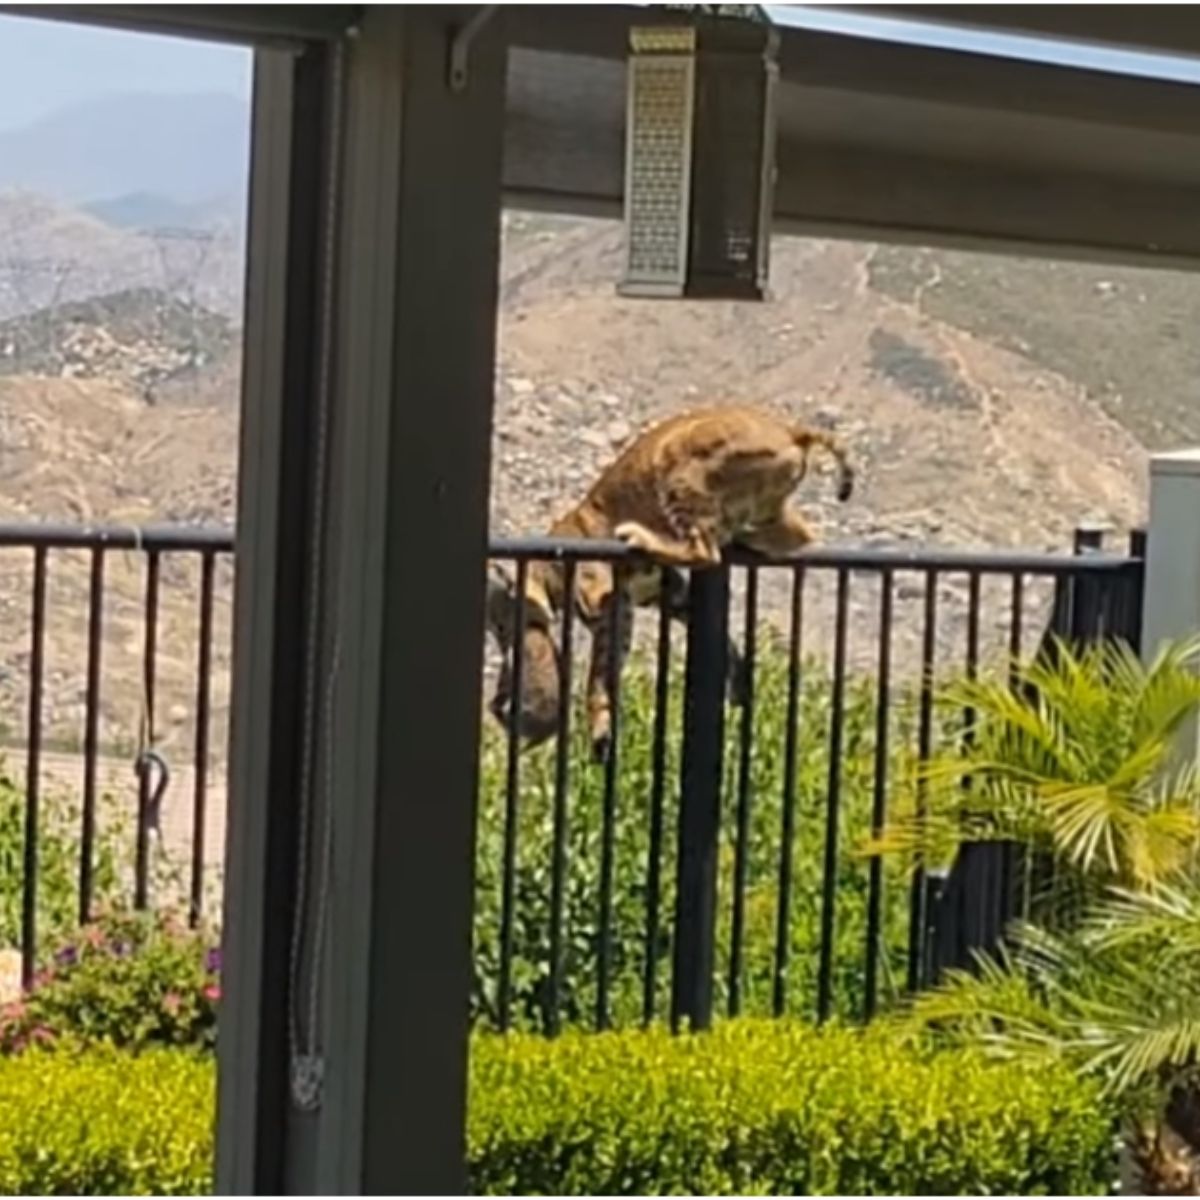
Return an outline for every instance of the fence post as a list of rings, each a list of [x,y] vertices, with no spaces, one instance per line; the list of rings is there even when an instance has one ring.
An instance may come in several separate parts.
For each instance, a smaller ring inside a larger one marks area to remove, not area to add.
[[[723,766],[725,689],[727,672],[730,574],[727,566],[691,572],[685,682],[671,1012],[672,1029],[678,1030],[685,1019],[691,1029],[705,1029],[712,1023],[718,844]]]
[[[1145,567],[1142,652],[1145,659],[1153,659],[1166,642],[1200,634],[1200,504],[1200,447],[1187,450],[1152,455],[1150,463],[1150,509]],[[1195,762],[1200,744],[1200,729],[1191,721],[1180,734],[1179,753],[1184,761]]]
[[[1018,843],[1008,840],[967,842],[961,846],[951,869],[929,879],[928,906],[929,917],[928,948],[922,981],[925,986],[935,985],[947,969],[974,970],[978,954],[994,955],[1001,943],[1008,923],[1021,912],[1021,898]]]
[[[1143,647],[1144,625],[1143,610],[1145,582],[1145,569],[1148,541],[1147,530],[1135,529],[1129,533],[1128,552],[1130,562],[1127,577],[1127,600],[1125,612],[1125,628],[1121,631],[1135,652],[1141,654]]]
[[[1034,657],[1035,661],[1051,664],[1058,662],[1057,640],[1077,651],[1084,645],[1100,636],[1103,624],[1104,596],[1103,585],[1081,573],[1073,575],[1061,575],[1055,579],[1051,613]],[[1073,553],[1078,557],[1103,550],[1105,527],[1101,525],[1084,525],[1076,528],[1073,540]]]
[[[1076,647],[1097,640],[1104,631],[1107,593],[1103,582],[1088,573],[1082,573],[1069,580],[1071,595],[1069,625],[1070,639]],[[1079,557],[1102,552],[1104,548],[1104,537],[1109,527],[1102,525],[1086,525],[1075,528],[1072,552]]]

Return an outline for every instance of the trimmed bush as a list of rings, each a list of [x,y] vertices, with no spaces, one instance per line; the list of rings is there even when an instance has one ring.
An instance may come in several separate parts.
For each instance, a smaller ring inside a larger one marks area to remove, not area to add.
[[[726,1023],[707,1035],[673,1037],[663,1030],[595,1035],[569,1033],[554,1042],[521,1035],[478,1037],[473,1046],[469,1148],[472,1188],[476,1194],[911,1194],[1105,1194],[1113,1177],[1113,1120],[1096,1087],[1055,1063],[996,1064],[974,1051],[935,1052],[898,1039],[885,1028],[816,1030],[795,1023],[748,1020]]]
[[[553,1042],[529,1035],[476,1034],[472,1046],[468,1147],[473,1194],[1102,1194],[1112,1176],[1113,1119],[1097,1088],[1054,1063],[999,1064],[972,1050],[937,1051],[901,1040],[887,1030],[815,1029],[754,1019],[727,1023],[707,1035],[673,1037],[661,1029],[596,1035],[572,1032]],[[111,1048],[32,1050],[0,1061],[0,1194],[193,1194],[211,1190],[213,1087],[212,1056],[158,1047],[134,1056]]]
[[[180,1051],[153,1050],[136,1056],[114,1050],[91,1049],[85,1053],[35,1051],[0,1061],[0,1193],[8,1195],[196,1195],[212,1190],[214,1075],[211,1057]]]

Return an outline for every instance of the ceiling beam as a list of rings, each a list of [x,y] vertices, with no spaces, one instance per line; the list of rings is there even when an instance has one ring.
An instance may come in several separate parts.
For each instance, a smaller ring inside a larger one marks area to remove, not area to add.
[[[271,47],[302,41],[321,41],[337,38],[361,19],[363,5],[188,5],[136,4],[114,5],[62,5],[0,4],[0,12],[11,15],[95,25],[131,31]]]
[[[1053,5],[1031,4],[990,5],[955,4],[951,5],[887,4],[879,5],[833,5],[860,14],[987,30],[992,32],[1041,37],[1127,50],[1186,56],[1200,55],[1200,17],[1194,5],[1140,4],[1091,4]]]

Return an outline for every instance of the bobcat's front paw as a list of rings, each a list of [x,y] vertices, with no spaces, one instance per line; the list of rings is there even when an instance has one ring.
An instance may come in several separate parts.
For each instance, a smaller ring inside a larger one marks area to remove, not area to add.
[[[644,527],[636,522],[624,522],[616,526],[614,533],[616,539],[624,542],[631,547],[644,551],[650,551],[653,547]]]

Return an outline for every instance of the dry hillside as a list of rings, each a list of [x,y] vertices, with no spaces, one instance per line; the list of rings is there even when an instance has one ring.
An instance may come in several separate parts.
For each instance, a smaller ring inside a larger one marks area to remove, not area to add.
[[[1200,290],[1187,277],[1065,267],[821,241],[779,240],[774,251],[774,299],[763,305],[654,303],[616,298],[620,230],[605,223],[513,215],[506,223],[492,513],[494,533],[536,532],[640,426],[702,398],[750,398],[839,430],[860,463],[861,489],[849,506],[832,505],[827,476],[812,480],[803,493],[830,540],[867,545],[939,544],[1064,549],[1077,522],[1101,518],[1124,530],[1142,518],[1147,443],[1189,436],[1186,351],[1172,359],[1149,332],[1200,302]],[[238,341],[221,319],[163,292],[153,260],[143,270],[126,264],[112,288],[124,297],[19,314],[0,328],[0,351],[20,340],[22,363],[0,365],[0,519],[227,522],[233,518]],[[53,565],[46,707],[57,737],[70,742],[80,731],[86,573],[76,555]],[[176,564],[164,576],[161,720],[182,746],[191,731],[195,570]],[[139,578],[134,564],[114,564],[105,706],[106,738],[126,739],[138,714]],[[28,564],[9,552],[0,559],[0,722],[17,739],[25,721]],[[91,251],[81,229],[100,228],[93,245],[105,262],[130,235],[60,211],[51,223],[81,262]],[[964,615],[962,580],[944,582],[944,653],[958,655]],[[854,653],[869,656],[874,592],[855,581]],[[903,650],[916,642],[919,589],[901,586],[897,617]],[[219,260],[207,287],[223,297],[236,292],[231,267]],[[817,594],[808,648],[824,645],[828,606]],[[225,695],[228,578],[222,577],[219,658]],[[985,632],[998,636],[1003,615],[998,597],[990,597]],[[1149,379],[1177,381],[1160,396],[1156,417]],[[767,608],[779,607],[779,589],[768,586]]]

